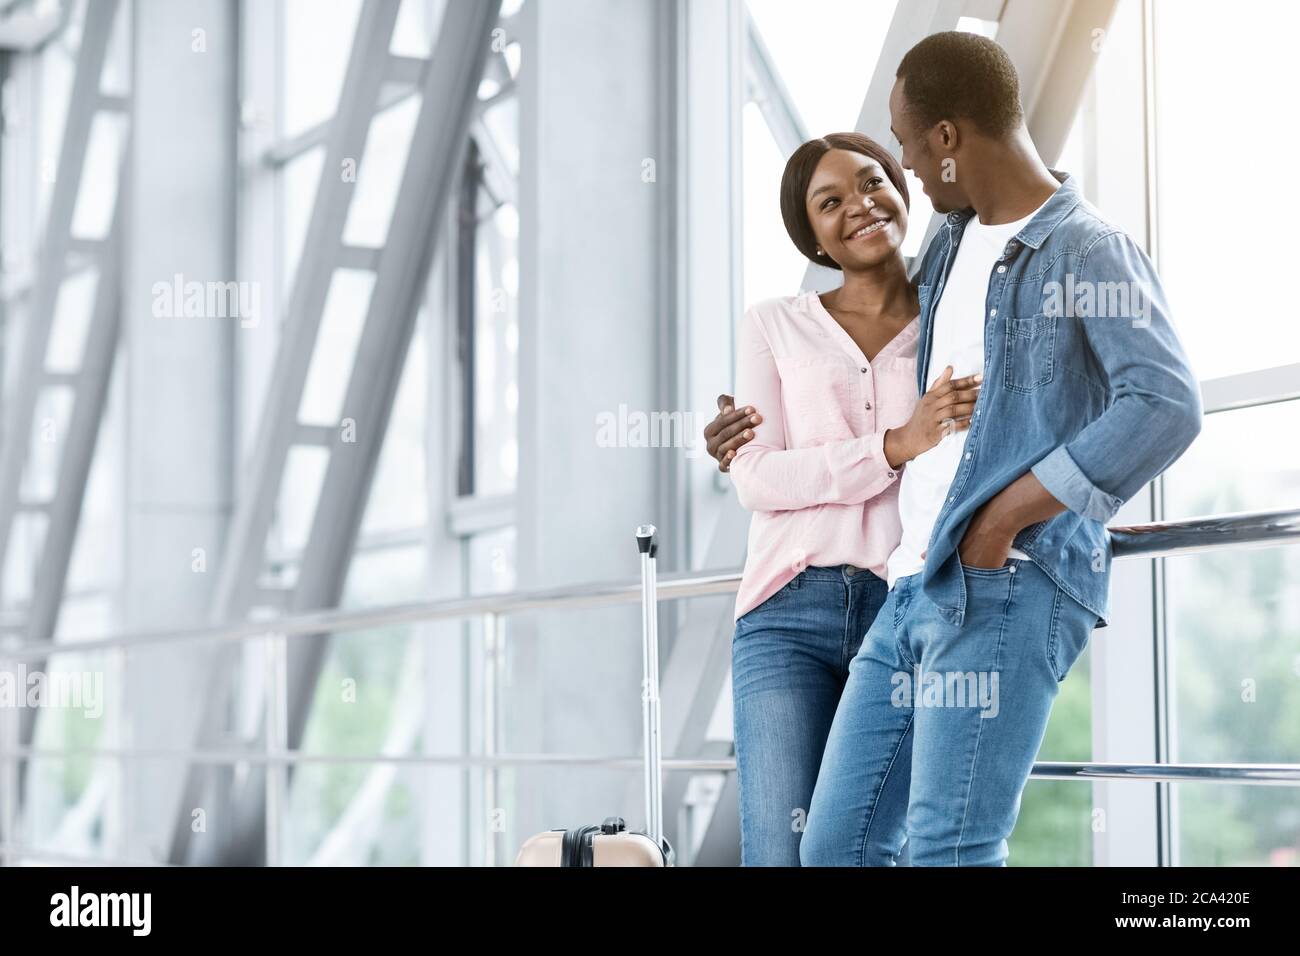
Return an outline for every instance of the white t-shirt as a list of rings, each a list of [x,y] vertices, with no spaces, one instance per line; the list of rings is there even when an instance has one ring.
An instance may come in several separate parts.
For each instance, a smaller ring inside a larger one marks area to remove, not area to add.
[[[1006,245],[1043,207],[1019,220],[1005,224],[985,225],[973,216],[965,227],[952,268],[935,311],[930,347],[927,390],[949,364],[953,366],[953,379],[984,371],[985,306],[991,273]],[[891,589],[898,578],[921,572],[925,562],[921,553],[927,549],[936,521],[962,457],[969,429],[965,429],[947,434],[939,443],[906,464],[900,480],[899,497],[902,538],[887,562],[888,584]],[[1027,558],[1020,550],[1012,548],[1008,557]]]

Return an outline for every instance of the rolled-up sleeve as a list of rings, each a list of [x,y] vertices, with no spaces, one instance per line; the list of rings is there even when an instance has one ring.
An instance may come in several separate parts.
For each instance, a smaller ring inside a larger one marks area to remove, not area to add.
[[[1128,236],[1118,231],[1096,240],[1081,265],[1081,281],[1090,283],[1097,302],[1107,290],[1125,289],[1129,315],[1058,319],[1080,322],[1089,346],[1104,373],[1111,401],[1105,411],[1066,443],[1059,446],[1035,464],[1031,470],[1052,496],[1081,516],[1104,522],[1112,518],[1122,505],[1171,464],[1188,448],[1201,429],[1202,404],[1199,386],[1171,322],[1162,286],[1149,259]]]
[[[1120,499],[1098,488],[1079,467],[1072,457],[1067,447],[1062,445],[1032,467],[1033,472],[1046,489],[1058,500],[1077,513],[1099,521],[1107,521],[1116,513],[1123,503]]]

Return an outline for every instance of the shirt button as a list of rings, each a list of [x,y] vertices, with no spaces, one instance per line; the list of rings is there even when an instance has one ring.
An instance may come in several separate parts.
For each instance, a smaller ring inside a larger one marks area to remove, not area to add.
[[[964,455],[966,460],[970,460],[972,456],[972,453],[968,452]]]
[[[999,265],[997,269],[997,273],[1006,273],[1006,265]]]
[[[996,316],[997,312],[996,308],[990,310],[990,316]]]
[[[896,477],[896,475],[894,471],[888,471],[887,474],[890,479],[892,479]]]
[[[1011,565],[1008,570],[1008,573],[1013,574],[1016,572],[1016,567],[1015,565]]]
[[[975,410],[974,415],[977,418],[980,413],[979,409]]]
[[[872,407],[871,403],[868,401],[867,403],[866,401],[865,406],[864,406],[866,410],[870,410]]]
[[[955,501],[955,496],[950,496],[948,500],[951,503]]]
[[[866,367],[861,367],[860,370],[863,374],[868,372],[868,368]]]

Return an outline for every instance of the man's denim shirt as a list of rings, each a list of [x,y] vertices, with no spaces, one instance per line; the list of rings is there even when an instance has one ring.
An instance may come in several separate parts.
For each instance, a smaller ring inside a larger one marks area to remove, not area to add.
[[[1067,511],[1019,531],[1014,542],[1068,594],[1107,623],[1111,550],[1106,524],[1123,504],[1181,455],[1200,431],[1202,411],[1199,387],[1171,324],[1163,291],[1150,260],[1130,237],[1107,221],[1083,198],[1075,178],[1053,171],[1062,185],[1032,220],[1008,243],[990,275],[986,301],[984,378],[960,464],[930,538],[921,587],[949,621],[960,626],[965,616],[966,588],[957,549],[973,513],[994,495],[1030,470]],[[918,344],[918,386],[921,392],[942,369],[929,370],[933,315],[971,210],[952,213],[926,251],[917,273],[922,327]]]

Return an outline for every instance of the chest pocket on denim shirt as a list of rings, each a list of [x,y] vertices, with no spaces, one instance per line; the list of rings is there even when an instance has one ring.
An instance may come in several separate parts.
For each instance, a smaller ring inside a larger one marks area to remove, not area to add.
[[[1011,390],[1025,392],[1033,391],[1052,381],[1053,375],[1058,317],[1042,314],[1022,317],[1008,317],[1006,321],[1005,387]]]

